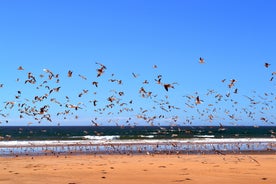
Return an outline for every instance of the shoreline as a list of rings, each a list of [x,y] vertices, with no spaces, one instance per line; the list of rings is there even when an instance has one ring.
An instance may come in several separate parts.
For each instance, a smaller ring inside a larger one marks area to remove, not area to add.
[[[251,139],[246,139],[231,141],[224,140],[219,142],[218,140],[208,139],[191,141],[189,140],[149,140],[127,141],[119,141],[115,140],[111,141],[93,141],[89,140],[79,141],[26,141],[22,142],[18,141],[4,142],[0,142],[0,157],[12,156],[31,155],[35,156],[48,154],[59,155],[87,155],[92,154],[115,155],[126,154],[130,155],[150,154],[177,154],[181,155],[192,154],[245,154],[249,153],[252,154],[271,154],[276,153],[276,140],[272,139]]]
[[[17,153],[10,151],[6,154],[0,154],[0,158],[7,158],[28,157],[35,157],[52,156],[56,157],[79,156],[144,156],[148,155],[155,156],[176,156],[174,155],[183,156],[187,156],[192,155],[190,156],[203,155],[201,156],[208,155],[226,155],[224,156],[233,155],[239,156],[246,155],[276,155],[276,151],[274,150],[251,151],[218,151],[220,150],[204,151],[206,152],[194,150],[195,151],[178,151],[166,150],[158,152],[144,152],[146,151],[138,152],[133,152],[119,151],[109,152],[105,151],[99,152],[82,152],[78,151],[64,152],[59,152],[48,149],[49,150],[45,150],[42,152],[32,152],[34,153],[26,152],[17,154]]]
[[[193,154],[219,154],[223,155],[228,154],[271,154],[276,153],[276,142],[272,141],[262,142],[253,141],[245,142],[221,142],[211,141],[203,142],[202,140],[199,142],[179,142],[175,141],[157,142],[156,143],[145,141],[133,143],[127,142],[121,142],[119,143],[115,141],[99,142],[88,142],[86,141],[82,144],[78,142],[67,144],[66,145],[64,141],[62,142],[57,141],[57,144],[43,144],[38,140],[39,144],[34,144],[30,142],[25,142],[28,144],[22,145],[16,145],[15,143],[8,145],[0,145],[0,157],[29,155],[33,156],[42,155],[86,155],[93,154],[112,155],[121,154],[132,155],[155,154],[176,154],[180,155]]]
[[[115,184],[124,183],[136,184],[141,183],[189,183],[193,184],[200,183],[235,183],[248,184],[248,182],[253,184],[262,183],[276,183],[275,171],[276,167],[276,154],[246,154],[238,155],[236,154],[222,155],[209,154],[205,155],[163,155],[59,155],[38,156],[4,157],[0,157],[0,183],[8,184],[13,183],[59,183],[70,184],[93,183],[111,183]]]

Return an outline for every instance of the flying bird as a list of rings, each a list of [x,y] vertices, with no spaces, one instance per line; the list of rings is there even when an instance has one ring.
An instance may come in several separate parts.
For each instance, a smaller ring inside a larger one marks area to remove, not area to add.
[[[204,58],[200,57],[199,60],[200,65],[201,64],[205,63],[205,62]]]
[[[16,69],[19,70],[23,70],[25,69],[21,66],[20,66]]]
[[[173,88],[175,87],[171,84],[163,84],[164,87],[167,92],[169,88]]]
[[[233,84],[237,81],[235,79],[231,79],[230,82],[231,83],[227,86],[230,88],[231,88],[235,85]]]
[[[196,98],[195,104],[197,105],[202,103],[202,101],[199,97],[198,95]]]
[[[69,76],[67,77],[72,77],[73,72],[70,70],[69,70],[67,75]]]
[[[97,100],[93,100],[93,105],[96,106],[98,101]]]
[[[97,77],[99,77],[103,74],[106,69],[106,66],[100,63],[96,62],[96,64],[100,65],[101,67],[97,69]]]
[[[87,80],[87,77],[84,76],[80,74],[79,73],[79,77],[83,79],[83,80]]]
[[[267,68],[272,64],[266,63],[263,65]]]
[[[96,85],[94,86],[98,87],[98,82],[94,81],[93,80],[92,85]]]
[[[139,74],[136,74],[132,72],[133,77],[135,78],[139,77]]]

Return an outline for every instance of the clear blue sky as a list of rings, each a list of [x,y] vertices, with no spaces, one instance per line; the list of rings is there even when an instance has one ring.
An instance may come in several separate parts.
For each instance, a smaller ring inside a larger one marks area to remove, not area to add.
[[[23,1],[7,0],[0,0],[0,7],[0,84],[4,84],[0,91],[1,113],[8,117],[0,116],[1,125],[25,125],[29,123],[36,125],[54,125],[58,123],[62,125],[91,125],[91,120],[98,116],[97,122],[102,125],[113,123],[106,123],[109,119],[121,125],[127,125],[126,119],[131,117],[131,124],[150,124],[143,120],[136,119],[136,115],[141,113],[140,107],[149,110],[142,115],[149,117],[162,115],[166,117],[154,119],[154,124],[174,124],[187,125],[190,121],[194,125],[217,125],[221,123],[227,125],[269,125],[275,122],[275,91],[276,79],[270,82],[271,73],[276,71],[276,11],[276,2],[272,0],[227,0],[223,1],[215,0],[198,0],[192,1],[178,0],[119,0],[115,1],[107,0],[89,1],[81,0],[77,1],[27,0]],[[24,118],[19,118],[20,113],[17,107],[4,109],[7,101],[16,101],[16,106],[25,102],[39,110],[45,103],[50,105],[49,112],[54,122],[43,121],[39,124],[33,117],[23,114]],[[61,86],[60,92],[51,94],[48,99],[40,103],[27,102],[25,98],[32,100],[37,95],[43,95],[48,92],[44,86],[39,89],[35,89],[46,77],[40,79],[39,74],[45,74],[44,68],[52,70],[55,74],[60,73],[60,84],[48,80],[48,85],[52,88]],[[121,103],[133,100],[133,104],[120,107],[117,103],[114,108],[106,110],[103,114],[93,111],[110,103],[106,99],[114,94],[113,89],[126,92],[121,98]],[[57,112],[67,110],[65,96],[69,96],[73,105],[83,101],[82,108],[77,111],[70,109],[74,114],[65,118],[56,115]],[[156,84],[155,80],[160,73],[163,83],[179,83],[174,85],[175,89],[170,88],[168,92],[160,85]],[[181,108],[166,112],[157,106],[162,100],[169,101],[170,105]],[[158,97],[142,98],[138,92],[142,86],[148,91],[152,91]],[[24,84],[28,72],[32,72],[38,80],[36,84]],[[96,62],[106,65],[107,69],[101,77],[96,77],[97,73],[96,69],[100,67]],[[123,84],[119,85],[109,82],[110,78],[123,80]],[[62,102],[62,107],[49,101],[52,97]],[[88,93],[79,98],[78,94],[84,89],[89,89]],[[231,79],[237,80],[233,88],[227,87]],[[94,107],[88,100],[98,99],[98,106]],[[203,102],[197,106],[194,102],[197,95]],[[124,107],[133,109],[133,111],[118,113]],[[73,78],[67,77],[67,70],[73,70]],[[20,99],[15,99],[18,90],[23,91]],[[222,101],[217,102],[216,94],[223,95]],[[199,57],[205,58],[205,64],[199,64]],[[99,87],[92,86],[92,81],[99,81]],[[245,95],[255,99],[254,106]],[[85,75],[89,80],[81,79],[78,74]],[[211,95],[205,95],[211,89],[216,92]],[[21,71],[16,70],[19,66],[23,66],[25,70]],[[267,68],[263,66],[265,62],[272,64]],[[132,73],[139,74],[138,78],[133,78]],[[142,84],[143,80],[148,80],[150,84]],[[174,116],[178,116],[177,122],[173,122]],[[193,96],[190,102],[186,95]],[[232,93],[238,87],[238,94]],[[74,119],[75,115],[79,115],[79,119]],[[230,92],[231,97],[225,96]],[[152,68],[155,64],[159,68]],[[167,100],[164,95],[170,96]],[[266,122],[260,118],[266,118]],[[220,81],[226,79],[224,83]],[[20,81],[16,82],[17,77]]]

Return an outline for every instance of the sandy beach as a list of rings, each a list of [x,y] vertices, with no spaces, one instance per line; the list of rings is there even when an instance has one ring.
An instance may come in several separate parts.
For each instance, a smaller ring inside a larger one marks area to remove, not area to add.
[[[113,183],[115,184],[128,183],[132,184],[145,183],[149,184],[154,183],[208,183],[248,183],[252,184],[256,183],[276,183],[276,177],[275,173],[276,167],[276,154],[264,154],[262,155],[96,155],[84,155],[38,156],[0,157],[0,183],[14,184],[15,183],[27,184],[36,183],[53,183],[70,184],[93,183]]]

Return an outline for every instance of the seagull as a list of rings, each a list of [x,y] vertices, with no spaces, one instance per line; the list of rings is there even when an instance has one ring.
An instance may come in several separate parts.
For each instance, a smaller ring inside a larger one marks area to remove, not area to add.
[[[164,87],[167,92],[169,88],[173,88],[175,87],[171,84],[163,84]]]
[[[92,85],[96,85],[94,86],[98,87],[98,82],[94,81],[93,80]]]
[[[231,88],[235,85],[233,84],[237,81],[235,79],[231,79],[230,84],[229,83],[228,87]]]
[[[80,77],[85,80],[86,80],[88,79],[84,76],[80,74],[79,73],[79,77]]]
[[[16,69],[19,70],[23,70],[25,69],[21,66],[20,66]]]
[[[97,77],[99,77],[103,74],[106,69],[106,66],[100,63],[97,62],[95,63],[101,66],[101,68],[97,69]]]
[[[70,70],[69,70],[67,75],[69,76],[67,77],[72,77],[72,73],[74,73]]]
[[[6,102],[5,103],[5,108],[4,106],[5,110],[7,107],[8,105],[11,110],[14,106],[16,102],[12,101],[8,101]]]
[[[70,104],[66,104],[67,109],[68,108],[71,108],[76,110],[81,109],[81,107],[77,105]]]
[[[266,63],[263,65],[267,68],[272,64]]]
[[[54,75],[52,71],[48,69],[43,69],[44,72],[49,73],[49,78],[51,79]]]
[[[132,72],[133,77],[135,78],[139,77],[139,74],[136,74]]]
[[[201,101],[198,95],[196,98],[195,104],[196,102],[196,105],[201,104],[202,100]]]
[[[158,78],[154,80],[158,83],[156,84],[163,84],[161,83],[162,75],[158,75],[157,77]]]
[[[200,57],[199,60],[200,65],[201,64],[205,63],[205,62],[204,58]]]
[[[94,106],[96,106],[98,101],[96,100],[94,100],[93,103]]]

